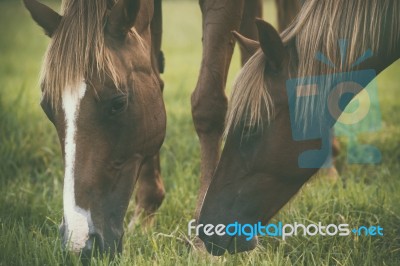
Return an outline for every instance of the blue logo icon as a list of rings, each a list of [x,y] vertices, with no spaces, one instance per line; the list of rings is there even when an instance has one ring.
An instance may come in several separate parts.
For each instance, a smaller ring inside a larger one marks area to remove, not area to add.
[[[347,162],[355,164],[375,164],[381,162],[381,153],[377,148],[371,145],[360,143],[358,136],[361,133],[374,132],[379,130],[381,126],[381,115],[379,105],[375,70],[369,69],[344,72],[338,72],[327,75],[304,77],[287,80],[286,87],[289,103],[292,138],[297,141],[321,140],[321,149],[304,151],[298,158],[298,164],[300,168],[317,168],[330,166],[332,150],[332,132],[335,124],[335,135],[348,137]],[[372,56],[372,52],[369,50],[351,65],[351,69],[360,64]],[[322,54],[318,53],[315,59],[335,69],[334,64]],[[345,59],[347,44],[346,40],[340,40],[339,44],[343,63]],[[312,111],[306,113],[307,119],[302,118],[299,112],[305,108]],[[328,89],[328,97],[321,98],[321,92]]]

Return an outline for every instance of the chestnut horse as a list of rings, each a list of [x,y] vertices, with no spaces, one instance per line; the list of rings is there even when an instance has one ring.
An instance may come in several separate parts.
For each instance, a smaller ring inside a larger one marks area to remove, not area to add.
[[[220,150],[225,121],[225,117],[228,107],[228,102],[225,93],[225,87],[235,43],[235,39],[231,32],[236,31],[247,38],[258,40],[258,32],[254,22],[256,18],[262,17],[262,0],[199,0],[200,7],[202,12],[203,30],[203,46],[201,67],[197,85],[191,97],[192,116],[196,132],[199,138],[201,157],[200,168],[201,178],[195,217],[197,217],[205,194],[217,165],[220,155]],[[275,0],[278,12],[278,26],[281,31],[294,19],[301,5],[300,0]],[[241,62],[243,66],[258,47],[251,45],[240,45]]]
[[[234,85],[226,122],[226,142],[219,162],[203,202],[199,218],[199,224],[229,224],[235,222],[253,224],[259,222],[266,224],[299,190],[324,162],[329,154],[325,148],[330,139],[329,133],[336,119],[326,119],[330,103],[326,104],[330,91],[330,78],[315,91],[311,85],[295,97],[311,95],[314,99],[300,102],[296,100],[296,125],[308,134],[312,124],[316,122],[320,137],[305,141],[293,140],[287,82],[297,77],[301,79],[323,75],[335,77],[336,73],[350,72],[357,77],[357,72],[372,70],[377,75],[400,57],[400,4],[397,0],[379,1],[372,0],[334,1],[307,0],[294,23],[280,36],[271,25],[261,20],[257,21],[260,49],[249,60],[240,72]],[[210,236],[200,230],[200,236],[210,253],[221,256],[226,250],[231,253],[253,250],[257,243],[257,237],[247,242],[244,236],[231,237],[214,235]],[[318,52],[325,55],[337,68],[333,69],[314,59]],[[314,166],[308,168],[299,165],[300,155],[306,151],[312,151],[307,161]],[[338,42],[341,38],[349,44],[346,50],[339,49]],[[375,76],[364,77],[363,86],[367,85]],[[364,89],[353,90],[353,96]],[[249,47],[254,47],[254,42],[247,42]],[[240,43],[247,45],[242,37]],[[343,108],[335,115],[341,115]],[[344,87],[342,92],[350,88]]]
[[[74,252],[82,252],[83,256],[90,256],[95,243],[100,252],[105,251],[111,254],[122,250],[123,221],[135,183],[140,183],[137,198],[138,208],[151,213],[160,205],[164,195],[164,191],[159,172],[158,152],[164,139],[166,127],[166,115],[162,95],[162,82],[160,78],[157,56],[160,52],[160,19],[153,19],[154,4],[159,7],[160,1],[116,0],[66,0],[62,2],[62,16],[35,0],[24,0],[24,4],[31,14],[33,19],[42,27],[51,39],[43,65],[41,82],[42,96],[41,105],[48,118],[56,128],[61,146],[65,165],[63,197],[63,219],[60,229],[64,246]]]

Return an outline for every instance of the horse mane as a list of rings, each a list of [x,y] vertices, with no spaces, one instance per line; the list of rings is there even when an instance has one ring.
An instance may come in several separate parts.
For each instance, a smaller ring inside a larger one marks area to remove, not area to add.
[[[350,71],[353,63],[363,56],[365,51],[371,49],[373,53],[384,50],[389,53],[397,49],[396,45],[400,39],[400,2],[396,0],[337,0],[333,1],[307,0],[298,15],[290,26],[281,34],[284,44],[288,45],[294,41],[297,51],[297,77],[303,77],[340,72]],[[270,122],[273,117],[273,102],[269,94],[264,75],[265,59],[261,51],[258,51],[247,63],[242,69],[234,83],[227,115],[225,135],[240,123],[250,126],[260,126],[265,121]],[[313,102],[315,97],[307,97],[306,102],[297,113],[298,117],[302,119],[306,126],[314,113],[321,114],[318,110],[324,110],[329,89],[321,89],[317,103]],[[340,40],[348,40],[346,62],[336,62],[341,59],[338,42]],[[318,52],[324,55],[334,63],[335,69],[316,60],[315,57]],[[266,117],[262,110],[268,111]]]
[[[112,52],[106,47],[104,29],[107,14],[117,0],[64,0],[62,3],[61,12],[63,16],[59,26],[52,36],[51,41],[46,53],[41,73],[41,80],[43,95],[49,98],[54,106],[58,105],[64,90],[78,90],[79,84],[83,82],[84,77],[93,73],[106,73],[118,87],[123,79],[115,68],[112,57]],[[138,36],[134,29],[131,33]]]
[[[320,75],[327,75],[342,72],[350,72],[361,60],[380,52],[385,51],[389,54],[395,50],[400,38],[400,2],[396,0],[339,0],[331,1],[307,0],[293,23],[281,35],[283,42],[287,44],[294,40],[296,46],[298,59],[297,72],[297,78],[305,78]],[[306,129],[312,119],[321,114],[325,108],[330,89],[327,85],[330,81],[329,76],[324,84],[319,84],[319,97],[306,97],[303,105],[296,105],[296,122]],[[327,64],[324,60],[316,59],[317,55],[324,55],[332,64]],[[307,91],[301,93],[312,93],[313,87],[303,88]],[[344,47],[338,47],[341,40],[346,42]]]
[[[266,62],[266,60],[260,48],[246,63],[236,78],[232,89],[231,98],[229,103],[225,125],[225,131],[224,135],[227,136],[228,131],[242,123],[246,127],[254,127],[252,126],[262,127],[264,112],[267,112],[267,121],[271,120],[273,116],[273,103],[266,84],[265,73],[264,69]]]

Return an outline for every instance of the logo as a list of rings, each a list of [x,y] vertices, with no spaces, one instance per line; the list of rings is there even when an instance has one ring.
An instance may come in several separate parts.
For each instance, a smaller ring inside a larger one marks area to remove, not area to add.
[[[325,129],[332,129],[335,124],[335,135],[347,137],[349,141],[346,160],[350,163],[369,164],[375,164],[381,162],[381,153],[377,148],[371,145],[360,143],[358,136],[361,133],[378,131],[381,126],[381,117],[379,105],[375,70],[369,69],[359,71],[341,72],[325,75],[305,77],[287,80],[286,87],[289,103],[292,138],[297,141],[316,140],[321,140],[321,149],[304,151],[298,158],[298,164],[300,168],[317,168],[330,166],[332,150],[332,130]],[[372,51],[368,50],[350,66],[354,68],[372,56]],[[337,68],[328,58],[321,53],[317,53],[316,59],[332,68]],[[347,49],[347,40],[340,40],[339,45],[343,65]],[[327,97],[321,97],[322,93],[327,91]],[[303,115],[310,119],[298,118]],[[299,110],[309,110],[303,113]],[[357,94],[359,98],[354,98]]]
[[[208,224],[195,224],[195,218],[188,223],[188,235],[192,237],[193,233],[197,236],[200,234],[200,229],[206,236],[214,236],[212,235],[222,236],[227,235],[232,237],[239,236],[245,236],[247,241],[251,240],[256,236],[262,236],[279,237],[284,240],[289,237],[302,235],[305,236],[314,236],[318,235],[325,236],[348,236],[352,234],[359,236],[383,236],[383,229],[380,225],[374,226],[361,226],[350,229],[349,224],[341,224],[337,225],[333,224],[324,225],[320,222],[317,224],[310,224],[306,225],[296,222],[293,224],[284,224],[281,222],[264,225],[260,222],[253,224],[241,224],[237,222],[231,223],[227,225],[221,224],[216,225]]]

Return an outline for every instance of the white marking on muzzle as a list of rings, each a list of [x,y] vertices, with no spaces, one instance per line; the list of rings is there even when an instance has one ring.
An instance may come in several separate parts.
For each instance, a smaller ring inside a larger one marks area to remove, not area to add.
[[[86,84],[83,82],[80,86],[79,91],[67,88],[63,94],[62,105],[65,115],[65,119],[66,127],[64,148],[65,150],[65,169],[63,197],[65,233],[65,239],[69,241],[67,244],[70,250],[77,252],[81,251],[85,246],[86,242],[94,228],[91,217],[90,210],[85,210],[76,205],[74,185],[75,171],[76,147],[75,138],[77,130],[76,125],[76,121],[79,113],[80,103],[86,92]]]

